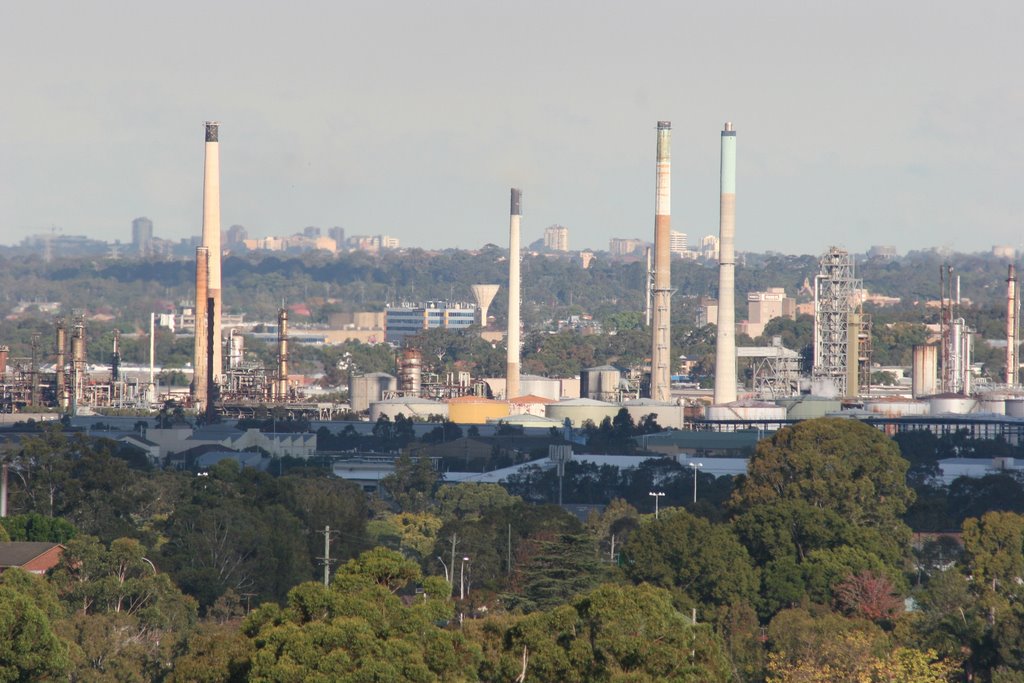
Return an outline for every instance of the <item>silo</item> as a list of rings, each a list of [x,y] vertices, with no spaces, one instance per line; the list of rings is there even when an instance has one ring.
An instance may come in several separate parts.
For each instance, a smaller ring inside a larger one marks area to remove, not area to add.
[[[353,412],[364,412],[368,410],[371,403],[380,401],[385,393],[397,391],[397,379],[393,376],[386,373],[370,373],[366,374],[353,376],[350,380],[350,405]]]
[[[557,402],[561,397],[561,388],[562,384],[561,380],[534,375],[521,375],[520,380],[520,386],[521,396],[536,396],[546,398]]]
[[[953,414],[967,414],[977,411],[977,400],[962,394],[947,393],[930,397],[928,400],[930,405],[930,415],[939,415],[948,413]]]
[[[1009,417],[1024,418],[1024,398],[1008,398],[1005,402],[1005,415]]]
[[[938,348],[933,345],[913,345],[912,387],[912,398],[920,398],[937,394],[938,356]]]
[[[684,406],[677,403],[656,401],[652,399],[635,399],[624,402],[621,406],[627,409],[635,424],[639,425],[642,419],[647,415],[654,414],[657,424],[665,428],[682,429],[685,423],[684,414]]]
[[[599,401],[609,402],[618,400],[619,394],[619,385],[621,378],[621,371],[610,365],[604,365],[585,369],[581,373],[581,397]]]

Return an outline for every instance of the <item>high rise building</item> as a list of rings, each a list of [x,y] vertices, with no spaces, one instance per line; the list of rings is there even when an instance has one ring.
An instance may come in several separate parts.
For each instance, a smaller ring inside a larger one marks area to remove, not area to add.
[[[546,228],[544,234],[544,247],[553,251],[565,252],[569,251],[569,232],[568,228],[558,225],[553,225]]]
[[[141,256],[148,256],[152,255],[153,249],[153,222],[149,219],[145,217],[140,217],[132,220],[132,246],[135,253]]]
[[[670,231],[670,237],[669,241],[670,245],[670,252],[682,256],[687,251],[688,245],[688,235],[685,233],[674,231]]]
[[[341,227],[336,226],[328,229],[328,236],[335,241],[337,250],[343,250],[345,247],[345,230]]]
[[[642,254],[645,247],[649,246],[649,243],[639,239],[631,238],[613,238],[609,240],[609,252],[614,256],[618,257],[632,255]]]
[[[226,239],[226,245],[233,247],[238,247],[243,246],[248,237],[247,229],[243,225],[234,224],[227,230]]]

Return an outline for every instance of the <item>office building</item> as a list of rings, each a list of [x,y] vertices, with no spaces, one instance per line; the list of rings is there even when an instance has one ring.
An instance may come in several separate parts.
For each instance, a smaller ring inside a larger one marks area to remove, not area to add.
[[[385,311],[386,342],[399,344],[407,337],[417,334],[423,330],[440,328],[457,330],[467,328],[476,322],[476,305],[460,302],[430,301],[419,304],[405,303],[388,307]]]

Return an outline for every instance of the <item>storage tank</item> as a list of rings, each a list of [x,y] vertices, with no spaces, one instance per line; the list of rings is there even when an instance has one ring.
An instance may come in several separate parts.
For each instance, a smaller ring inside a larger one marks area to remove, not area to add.
[[[619,385],[621,378],[621,371],[610,365],[605,365],[585,369],[581,372],[580,383],[580,390],[581,398],[588,398],[594,400],[609,402],[619,400]]]
[[[374,422],[383,415],[394,421],[400,413],[409,419],[426,419],[432,416],[448,417],[448,407],[444,403],[427,399],[410,396],[377,401],[373,402],[369,407],[370,420]]]
[[[930,415],[940,415],[945,413],[960,414],[967,414],[977,411],[977,401],[970,397],[960,394],[947,393],[929,397],[930,411]]]
[[[1006,405],[1007,399],[1004,397],[997,397],[987,396],[979,399],[978,404],[978,412],[1000,415],[1006,415]]]
[[[682,429],[684,425],[684,406],[673,402],[663,402],[645,398],[643,399],[635,399],[624,402],[621,406],[627,409],[635,424],[639,425],[642,419],[649,414],[656,414],[655,421],[663,428]]]
[[[477,396],[463,396],[451,399],[447,402],[448,410],[448,419],[457,424],[486,424],[488,420],[506,418],[510,415],[509,403],[505,401],[500,401]]]
[[[881,398],[865,401],[864,410],[870,413],[890,418],[928,415],[930,411],[930,402],[910,400],[899,398]]]
[[[558,379],[544,377],[536,375],[529,375],[521,374],[520,379],[520,388],[521,396],[534,396],[543,397],[555,401],[561,399],[561,391],[562,381]]]
[[[1008,398],[1005,402],[1005,415],[1011,417],[1024,418],[1024,398]]]
[[[778,421],[787,419],[787,408],[774,403],[752,400],[739,400],[730,403],[710,405],[706,409],[706,416],[708,420],[714,420]]]
[[[842,404],[839,399],[807,395],[803,396],[779,399],[775,402],[786,409],[787,420],[805,420],[819,418],[841,410]]]
[[[937,376],[938,348],[933,345],[913,345],[912,383],[912,395],[915,399],[933,395],[937,393]]]
[[[350,381],[349,392],[351,409],[355,412],[364,412],[369,409],[370,404],[381,400],[385,393],[397,391],[397,379],[392,375],[385,373],[369,373],[361,375],[351,376]]]
[[[614,418],[620,410],[620,406],[615,404],[588,398],[580,398],[552,403],[546,407],[546,417],[564,422],[567,417],[574,427],[580,427],[586,420],[590,420],[596,425],[600,425],[605,417]]]

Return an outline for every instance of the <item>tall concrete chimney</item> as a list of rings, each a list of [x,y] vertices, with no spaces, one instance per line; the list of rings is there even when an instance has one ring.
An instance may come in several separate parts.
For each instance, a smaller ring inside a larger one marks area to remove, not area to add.
[[[196,288],[195,319],[192,397],[194,406],[201,411],[205,409],[208,398],[208,382],[209,372],[208,341],[209,337],[208,318],[209,294],[208,290],[209,276],[209,249],[205,246],[196,248]]]
[[[66,360],[67,348],[66,329],[63,322],[57,322],[55,343],[56,347],[55,378],[55,388],[57,396],[58,404],[62,411],[68,409],[68,394],[66,384]]]
[[[289,386],[288,379],[288,317],[287,310],[283,308],[279,310],[278,327],[278,386],[277,397],[279,401],[283,401],[287,399]]]
[[[671,333],[670,328],[671,306],[670,250],[671,194],[671,122],[660,120],[657,124],[657,141],[653,296],[652,312],[653,324],[651,375],[651,398],[657,401],[669,401],[671,397],[670,382],[671,360]]]
[[[736,156],[736,134],[731,123],[727,122],[721,134],[720,207],[719,301],[717,332],[714,404],[730,403],[736,400],[737,375],[736,371],[734,277],[735,262],[734,251],[735,224]]]
[[[211,361],[211,370],[214,382],[218,384],[223,383],[222,346],[221,248],[219,150],[219,122],[208,121],[205,125],[205,150],[202,245],[209,250],[209,278],[207,286],[208,297],[212,303],[212,315],[213,323],[209,333],[213,348],[213,357]]]
[[[1007,291],[1006,337],[1007,341],[1005,381],[1007,385],[1012,386],[1016,385],[1019,368],[1019,318],[1020,308],[1018,284],[1014,265],[1010,263],[1008,267]]]
[[[521,252],[520,245],[521,189],[511,188],[509,248],[509,278],[507,347],[506,400],[520,395],[520,310],[521,304],[520,283],[520,268]]]

